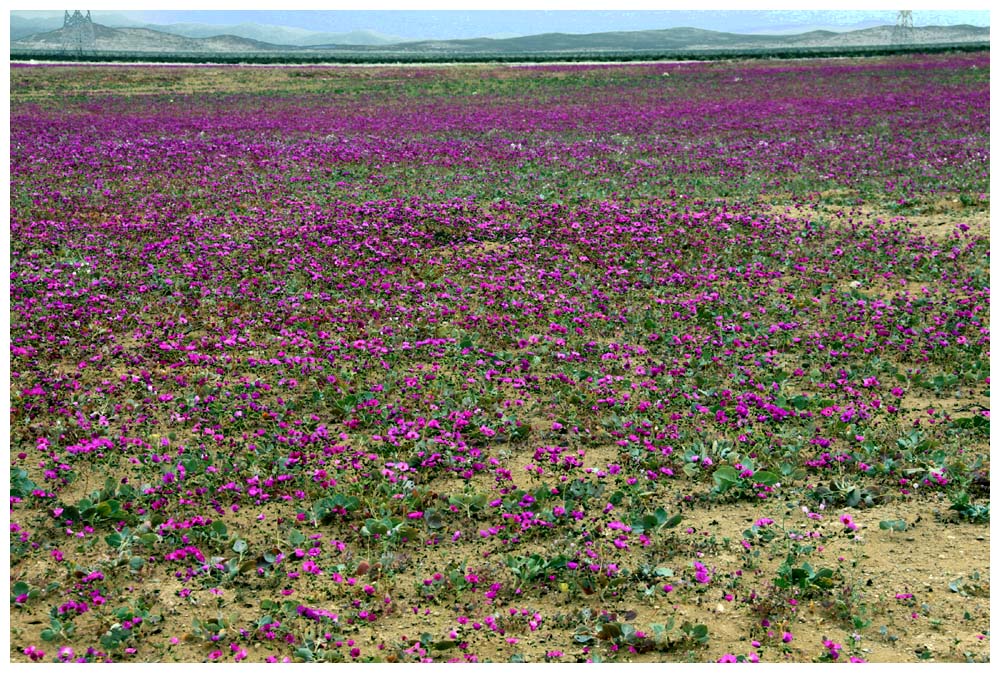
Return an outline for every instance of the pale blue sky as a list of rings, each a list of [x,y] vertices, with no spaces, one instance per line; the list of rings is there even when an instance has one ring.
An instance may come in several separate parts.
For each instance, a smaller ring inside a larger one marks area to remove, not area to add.
[[[751,10],[657,11],[557,10],[537,11],[515,10],[345,10],[341,11],[223,10],[219,11],[171,10],[134,10],[114,9],[111,13],[124,14],[138,21],[158,24],[187,23],[226,25],[253,23],[284,26],[336,33],[365,30],[413,39],[448,39],[500,35],[510,36],[553,32],[582,33],[670,28],[683,26],[731,32],[754,33],[789,33],[814,29],[847,30],[896,22],[897,11],[839,10]],[[962,23],[989,27],[989,11],[914,10],[914,25],[953,25]],[[15,11],[20,16],[38,16],[49,12]],[[99,21],[102,12],[94,10],[95,19]]]

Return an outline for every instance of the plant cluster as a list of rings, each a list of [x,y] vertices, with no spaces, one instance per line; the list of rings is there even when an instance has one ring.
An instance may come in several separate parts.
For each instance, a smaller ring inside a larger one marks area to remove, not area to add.
[[[715,660],[718,617],[791,624],[801,604],[812,601],[851,629],[863,616],[847,565],[823,557],[822,547],[914,531],[892,508],[924,499],[952,501],[952,526],[988,522],[989,238],[969,217],[989,206],[989,54],[965,53],[860,60],[453,68],[317,69],[324,77],[290,77],[284,69],[150,69],[172,85],[211,74],[226,90],[130,94],[126,68],[42,66],[12,69],[10,277],[10,510],[12,647],[18,660],[394,661]],[[809,650],[765,629],[745,659],[844,659],[839,631]],[[707,531],[715,507],[771,508],[732,538]],[[944,200],[963,214],[931,236],[915,223]],[[84,97],[59,92],[82,80],[98,93]]]

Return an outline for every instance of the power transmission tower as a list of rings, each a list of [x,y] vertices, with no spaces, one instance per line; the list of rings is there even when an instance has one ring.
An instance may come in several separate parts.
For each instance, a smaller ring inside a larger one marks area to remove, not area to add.
[[[75,10],[72,15],[67,9],[64,16],[63,37],[63,50],[68,53],[75,53],[80,56],[87,52],[93,52],[96,48],[96,39],[94,26],[89,9],[85,15],[79,10]]]
[[[898,12],[896,24],[893,30],[892,37],[892,44],[897,45],[908,45],[914,43],[915,39],[914,35],[913,16],[913,12],[909,10],[902,10]]]

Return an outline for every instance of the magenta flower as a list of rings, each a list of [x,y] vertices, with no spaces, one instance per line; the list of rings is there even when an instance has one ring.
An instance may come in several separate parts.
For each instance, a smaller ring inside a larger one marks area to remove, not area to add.
[[[844,526],[846,530],[851,531],[855,531],[857,528],[857,526],[850,515],[845,513],[840,516],[840,521]]]

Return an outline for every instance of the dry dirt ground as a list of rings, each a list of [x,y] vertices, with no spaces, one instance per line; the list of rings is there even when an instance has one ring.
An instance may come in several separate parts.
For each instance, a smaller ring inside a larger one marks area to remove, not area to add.
[[[547,652],[563,651],[562,661],[586,660],[602,650],[574,642],[570,634],[586,620],[583,611],[612,613],[641,630],[669,621],[708,624],[710,637],[707,645],[684,645],[668,652],[618,653],[615,661],[713,661],[728,653],[759,656],[763,662],[810,662],[822,655],[825,639],[842,643],[845,652],[872,662],[982,662],[990,659],[990,526],[959,521],[948,510],[949,501],[940,493],[918,493],[908,496],[894,496],[865,509],[818,510],[813,502],[779,499],[758,502],[716,503],[703,499],[684,513],[683,523],[655,550],[632,550],[618,555],[624,566],[652,562],[682,573],[693,557],[712,570],[715,578],[709,589],[680,594],[676,602],[621,600],[610,594],[572,595],[554,584],[547,592],[527,594],[517,605],[564,627],[528,631],[523,624],[511,623],[504,638],[479,632],[462,634],[480,661],[543,660]],[[170,627],[148,639],[151,643],[135,654],[137,661],[204,661],[212,649],[186,631],[186,625],[224,613],[258,614],[261,599],[281,600],[280,595],[213,595],[198,589],[185,599],[177,596],[184,585],[170,575],[153,573],[137,577],[132,591],[157,605]],[[440,548],[426,554],[418,550],[401,554],[399,569],[387,591],[396,591],[399,609],[381,618],[375,630],[362,629],[354,638],[411,643],[423,633],[445,633],[455,625],[455,607],[446,603],[423,606],[414,614],[413,586],[428,574],[454,560],[486,571],[502,567],[503,549],[494,549],[478,559],[466,559],[459,551]],[[814,568],[832,568],[837,578],[837,593],[774,607],[783,617],[768,624],[761,619],[761,600],[752,605],[742,600],[754,595],[788,602],[772,585],[789,544],[757,545],[758,557],[741,545],[744,531],[761,518],[771,518],[781,530],[822,534],[801,557]],[[11,611],[11,643],[38,643],[49,616],[28,608]],[[268,505],[259,512],[269,515],[262,525],[251,511],[231,526],[231,533],[266,534],[271,521],[284,514],[279,506]],[[947,237],[954,228],[946,213],[910,218],[916,232],[931,237]],[[912,420],[924,416],[928,407],[959,407],[958,401],[927,395],[907,412]],[[38,567],[13,567],[11,580],[44,586],[49,580]],[[95,639],[109,626],[83,615],[77,621],[78,633],[93,632]],[[614,460],[615,447],[588,449],[588,460],[599,466]],[[961,221],[986,231],[989,221],[986,212],[961,213]],[[249,661],[259,661],[275,653],[265,642],[250,646]],[[81,497],[107,475],[95,474],[73,485]],[[524,475],[532,456],[510,455],[511,471]],[[846,535],[839,516],[849,512],[858,527],[855,535]],[[884,520],[905,520],[905,531],[884,530],[878,525]],[[983,391],[973,391],[961,403],[990,403]],[[885,292],[919,291],[919,287],[885,287]],[[520,553],[560,551],[540,545]],[[529,474],[518,479],[523,488],[535,485]],[[12,661],[27,661],[22,652],[11,649]],[[784,632],[793,634],[791,642],[782,642]],[[539,427],[552,421],[538,418]]]
[[[601,649],[575,642],[571,632],[588,618],[580,610],[615,613],[640,630],[670,620],[707,624],[710,637],[706,645],[680,647],[669,652],[619,653],[617,661],[713,661],[727,653],[745,655],[754,651],[764,662],[814,662],[824,651],[822,643],[828,638],[844,645],[843,661],[849,652],[872,662],[984,662],[990,660],[990,526],[957,521],[943,494],[918,492],[908,496],[895,495],[868,508],[817,510],[812,502],[785,499],[714,503],[703,499],[684,513],[683,523],[653,550],[632,549],[619,555],[624,565],[649,561],[681,573],[694,557],[713,571],[715,579],[707,589],[682,591],[677,601],[622,601],[610,594],[572,595],[557,585],[526,595],[516,606],[543,614],[548,625],[536,632],[512,623],[505,639],[470,630],[462,635],[480,661],[542,660],[547,652],[562,650],[562,661],[583,661]],[[261,599],[281,600],[280,595],[213,595],[201,589],[182,599],[177,594],[184,586],[170,574],[153,572],[136,577],[132,593],[149,598],[164,616],[167,629],[146,639],[135,661],[204,662],[212,648],[192,637],[186,625],[225,613],[258,615]],[[455,625],[455,609],[445,601],[414,610],[413,584],[452,560],[485,570],[501,565],[502,549],[488,548],[483,558],[469,559],[445,546],[426,553],[416,550],[399,559],[399,571],[386,590],[395,590],[398,609],[354,636],[358,641],[413,642],[422,632],[445,633]],[[790,603],[775,591],[773,581],[791,543],[758,545],[756,557],[741,544],[744,532],[762,518],[772,519],[780,530],[821,533],[800,557],[814,568],[830,568],[838,579],[836,593]],[[195,92],[209,90],[244,90],[247,82],[206,69],[192,76],[182,71],[123,71],[121,81],[107,81],[107,90]],[[915,234],[941,241],[952,235],[958,222],[968,224],[975,233],[989,233],[989,213],[944,200],[924,214],[907,216]],[[29,606],[11,611],[11,643],[38,643],[49,616]],[[280,535],[273,521],[283,514],[279,505],[267,505],[231,523],[231,534]],[[74,90],[72,79],[56,92],[35,90],[31,72],[12,70],[12,91],[23,101]],[[50,580],[39,567],[20,566],[11,568],[11,579],[42,587]],[[783,617],[765,625],[759,612],[761,602],[743,602],[751,595],[785,601],[773,611]],[[957,407],[959,402],[927,396],[908,412],[913,419],[925,415],[927,407]],[[96,640],[107,626],[84,614],[77,621],[77,630]],[[260,661],[274,653],[266,643],[250,647],[249,661]],[[900,286],[878,288],[883,292],[919,292],[923,284],[904,281]],[[990,405],[982,390],[972,392],[961,403]],[[839,516],[849,512],[859,529],[847,536]],[[511,471],[522,473],[531,456],[511,456]],[[286,79],[292,75],[276,69],[249,79],[261,86],[260,77]],[[907,521],[904,531],[881,529],[880,521]],[[601,465],[601,450],[588,448],[588,460]],[[801,206],[771,205],[801,217]],[[13,662],[28,661],[22,652],[11,647]],[[88,491],[88,479],[79,480],[80,495]],[[309,87],[311,75],[296,83]],[[781,639],[785,632],[794,634],[789,643]],[[94,486],[106,475],[93,474]]]

